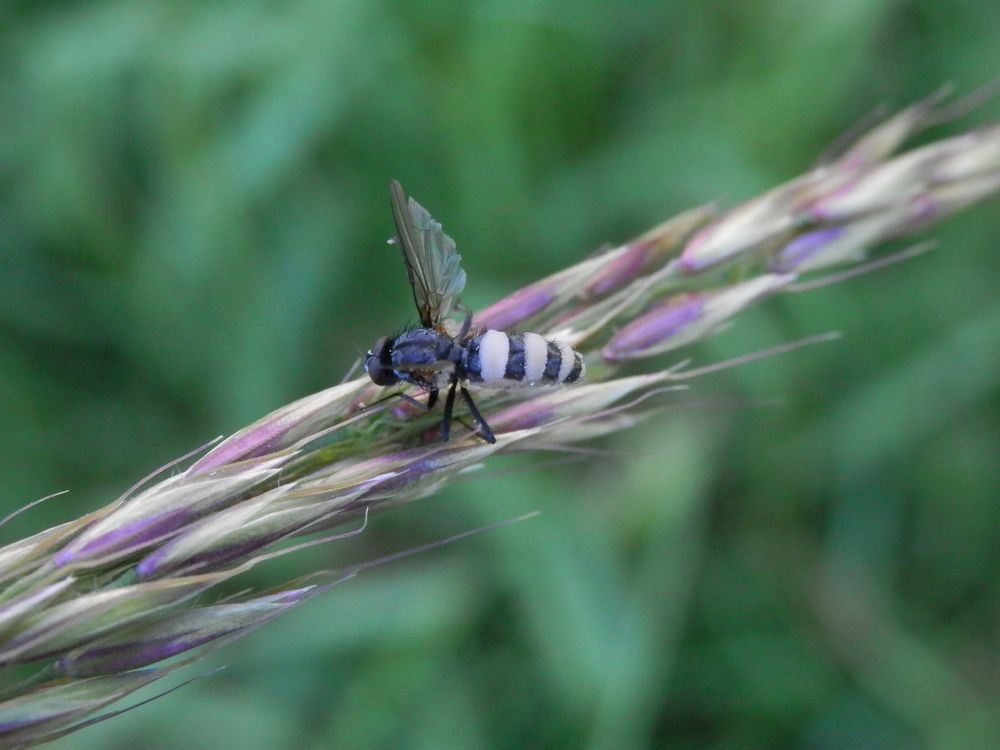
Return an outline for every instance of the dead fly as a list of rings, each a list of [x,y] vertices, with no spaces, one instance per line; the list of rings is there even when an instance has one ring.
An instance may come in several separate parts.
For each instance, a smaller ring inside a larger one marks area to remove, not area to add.
[[[395,241],[401,248],[421,325],[393,338],[381,337],[366,354],[365,367],[370,379],[379,386],[391,386],[403,380],[428,390],[427,410],[435,405],[440,391],[447,390],[441,430],[443,440],[448,441],[456,392],[461,394],[482,437],[491,444],[496,438],[471,397],[467,385],[483,388],[503,388],[577,382],[583,377],[584,367],[582,355],[565,343],[548,340],[535,333],[509,334],[496,330],[471,331],[472,317],[469,313],[455,336],[446,329],[447,315],[465,285],[466,277],[453,241],[423,207],[411,198],[407,198],[400,184],[395,180],[390,184],[392,208],[397,232]]]

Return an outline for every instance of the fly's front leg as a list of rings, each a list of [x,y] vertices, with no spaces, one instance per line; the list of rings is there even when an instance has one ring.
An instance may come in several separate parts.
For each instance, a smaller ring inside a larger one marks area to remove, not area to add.
[[[467,309],[464,309],[465,314],[465,318],[459,333],[457,336],[457,341],[462,342],[470,331],[473,319],[473,315],[471,311]]]
[[[423,411],[428,411],[435,405],[438,395],[438,390],[435,388],[429,390],[429,396],[426,404],[413,397],[406,393],[399,391],[391,393],[379,399],[372,403],[362,407],[360,411],[367,411],[372,409],[381,404],[397,398]]]

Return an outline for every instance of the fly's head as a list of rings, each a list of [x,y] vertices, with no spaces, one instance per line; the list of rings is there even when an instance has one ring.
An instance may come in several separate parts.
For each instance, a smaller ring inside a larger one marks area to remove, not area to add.
[[[390,386],[400,381],[393,370],[391,356],[393,340],[388,337],[380,337],[367,353],[365,359],[365,368],[368,375],[375,384],[381,386]]]

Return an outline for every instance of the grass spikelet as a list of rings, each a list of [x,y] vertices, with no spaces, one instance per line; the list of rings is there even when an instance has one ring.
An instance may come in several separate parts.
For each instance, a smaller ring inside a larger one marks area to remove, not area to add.
[[[366,514],[424,496],[497,452],[528,451],[567,445],[630,426],[663,403],[685,375],[676,369],[622,372],[624,367],[705,338],[728,326],[743,310],[777,294],[799,291],[864,270],[869,250],[878,243],[921,230],[938,219],[986,198],[1000,189],[1000,126],[993,125],[892,156],[906,139],[952,113],[937,96],[893,116],[803,176],[726,212],[704,207],[674,218],[620,247],[609,249],[511,294],[475,316],[475,325],[536,331],[575,345],[586,356],[587,383],[565,389],[523,389],[485,394],[478,400],[498,439],[488,445],[473,432],[457,426],[449,443],[439,439],[440,412],[377,402],[383,393],[365,378],[357,378],[296,401],[227,438],[183,470],[84,517],[0,548],[0,664],[10,684],[0,703],[0,746],[28,746],[71,729],[105,706],[151,683],[181,665],[270,621],[336,581],[300,579],[221,602],[206,592],[282,551],[287,540],[360,521]]]

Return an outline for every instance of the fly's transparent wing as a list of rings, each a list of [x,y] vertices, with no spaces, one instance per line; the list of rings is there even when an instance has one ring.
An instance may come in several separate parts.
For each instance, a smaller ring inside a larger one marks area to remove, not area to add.
[[[430,372],[443,372],[455,369],[455,363],[449,360],[440,360],[436,362],[424,363],[397,363],[393,365],[393,370],[401,372],[429,371]]]
[[[400,182],[392,181],[390,186],[393,215],[416,306],[423,326],[434,327],[440,324],[448,314],[454,301],[465,287],[466,275],[460,264],[461,256],[456,252],[454,241],[443,232],[441,224],[434,220],[428,211],[411,198],[407,199]]]

